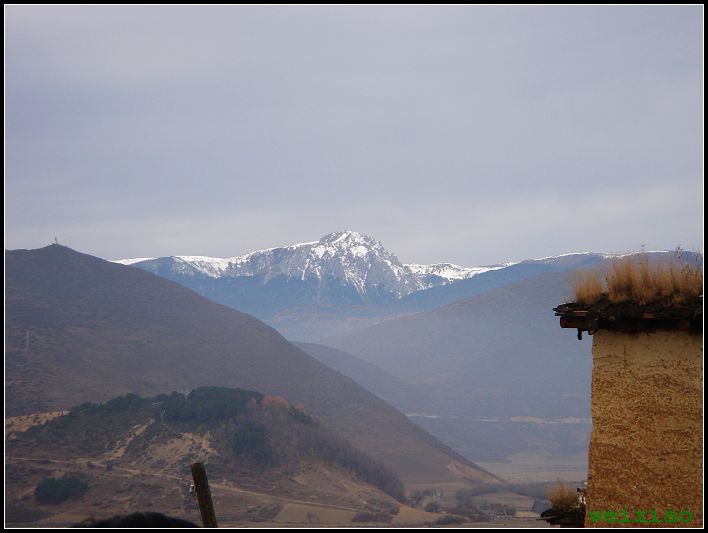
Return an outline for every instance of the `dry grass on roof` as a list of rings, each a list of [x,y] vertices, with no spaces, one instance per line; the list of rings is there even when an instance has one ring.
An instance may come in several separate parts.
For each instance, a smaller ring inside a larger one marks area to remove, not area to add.
[[[577,303],[591,305],[605,299],[613,303],[632,302],[641,305],[658,302],[666,306],[680,305],[695,301],[703,292],[703,273],[701,264],[681,261],[676,259],[665,263],[659,262],[650,263],[644,256],[627,256],[614,260],[604,269],[597,269],[578,272],[573,283]]]

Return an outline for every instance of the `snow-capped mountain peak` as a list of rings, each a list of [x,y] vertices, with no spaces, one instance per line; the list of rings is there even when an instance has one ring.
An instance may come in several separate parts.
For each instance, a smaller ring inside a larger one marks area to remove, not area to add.
[[[302,280],[334,280],[345,286],[353,286],[359,294],[363,295],[372,291],[380,294],[389,293],[399,297],[422,288],[416,277],[392,254],[386,250],[378,240],[354,231],[342,231],[327,234],[318,241],[261,251],[233,258],[223,275],[236,276],[248,276],[265,275],[266,281],[280,275],[290,279],[295,278]]]
[[[124,264],[134,264],[151,271],[164,270],[166,261],[170,263],[169,268],[172,273],[184,276],[206,275],[212,278],[260,276],[264,284],[279,276],[311,282],[322,285],[334,283],[344,287],[353,287],[362,297],[370,293],[400,297],[426,287],[419,277],[404,265],[377,240],[362,233],[347,230],[328,234],[315,241],[256,251],[240,256],[225,259],[201,256],[178,256],[143,261],[135,260],[119,260]]]
[[[368,295],[401,297],[419,290],[471,277],[480,273],[503,267],[499,265],[471,268],[445,263],[431,265],[403,264],[376,239],[365,234],[350,230],[330,233],[315,241],[255,251],[244,255],[227,258],[218,258],[203,256],[177,256],[155,259],[124,259],[115,262],[132,265],[151,271],[191,277],[203,275],[212,278],[258,277],[264,285],[280,275],[290,280],[294,279],[323,286],[335,285],[352,288],[365,300]]]

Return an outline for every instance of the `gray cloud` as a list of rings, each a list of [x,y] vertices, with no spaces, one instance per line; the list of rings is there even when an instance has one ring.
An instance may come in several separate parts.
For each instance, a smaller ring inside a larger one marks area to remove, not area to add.
[[[627,251],[643,244],[650,248],[696,247],[702,244],[702,7],[642,7],[84,7],[6,7],[6,248],[37,247],[57,236],[71,247],[107,258],[179,254],[230,256],[253,249],[315,239],[331,231],[350,227],[375,236],[405,261],[478,264],[579,250]]]

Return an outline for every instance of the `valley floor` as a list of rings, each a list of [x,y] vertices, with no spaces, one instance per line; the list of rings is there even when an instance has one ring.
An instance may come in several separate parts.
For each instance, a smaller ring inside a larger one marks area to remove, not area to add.
[[[587,453],[580,453],[564,456],[549,455],[535,452],[521,452],[509,456],[505,462],[477,462],[478,465],[492,473],[510,482],[521,483],[564,480],[562,481],[582,481],[587,479]]]

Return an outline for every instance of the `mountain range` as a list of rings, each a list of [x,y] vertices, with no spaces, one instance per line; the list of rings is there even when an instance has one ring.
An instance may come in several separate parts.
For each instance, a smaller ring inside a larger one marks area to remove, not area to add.
[[[149,395],[204,386],[238,387],[284,397],[294,404],[302,403],[307,412],[320,417],[341,437],[393,470],[405,483],[473,480],[496,483],[498,479],[465,459],[358,384],[306,354],[267,325],[250,316],[212,302],[183,287],[142,270],[109,262],[56,245],[34,250],[6,251],[6,414],[10,416],[67,409],[85,402],[101,402],[126,393]]]
[[[306,342],[297,345],[316,359],[346,375],[403,412],[415,422],[463,454],[479,461],[499,461],[522,452],[583,456],[589,431],[590,344],[560,330],[551,308],[572,298],[572,280],[577,270],[603,268],[616,254],[582,252],[476,268],[445,264],[431,265],[402,264],[374,238],[349,231],[329,234],[318,241],[257,252],[229,260],[184,257],[123,261],[175,280],[218,302],[258,316],[290,339]],[[701,255],[688,252],[648,252],[644,255],[651,261],[673,258],[700,260]],[[373,272],[387,271],[386,284],[373,282],[383,278],[379,274],[367,278],[370,260]],[[208,270],[205,265],[220,265]]]
[[[289,339],[312,342],[337,333],[343,333],[378,322],[385,318],[434,308],[515,281],[541,273],[567,270],[596,264],[606,258],[606,254],[584,253],[487,266],[467,267],[446,263],[427,265],[402,263],[375,238],[353,231],[342,231],[329,234],[316,241],[258,251],[227,259],[199,256],[176,256],[153,258],[120,259],[115,262],[140,268],[184,285],[212,300],[253,315],[276,328]]]
[[[613,256],[599,253],[578,253],[477,268],[448,265],[404,265],[374,239],[351,231],[329,234],[318,241],[261,251],[228,260],[189,256],[105,262],[58,246],[32,251],[7,252],[7,410],[24,413],[64,408],[84,400],[100,401],[129,391],[144,394],[203,385],[243,387],[280,395],[304,404],[355,445],[395,470],[407,484],[454,478],[453,471],[478,480],[485,477],[462,458],[494,462],[525,451],[570,455],[585,449],[589,427],[590,343],[559,329],[551,308],[572,298],[571,280],[578,268],[600,268]],[[290,339],[311,341],[294,345],[245,312],[262,319]],[[240,312],[208,302],[179,284]],[[138,381],[127,369],[137,366],[146,369]],[[67,369],[80,366],[88,376],[72,375]],[[650,260],[667,257],[665,252],[650,252]],[[403,452],[390,444],[409,440]],[[444,441],[444,445],[416,427],[410,421]],[[684,258],[702,255],[682,252]]]
[[[361,303],[389,298],[398,298],[417,291],[463,279],[500,266],[468,268],[446,263],[429,265],[403,264],[376,239],[354,231],[342,231],[328,234],[316,241],[257,251],[226,259],[201,256],[176,256],[157,258],[140,258],[115,260],[119,263],[138,266],[146,270],[179,276],[206,276],[213,279],[249,277],[256,278],[265,285],[280,277],[291,280],[315,283],[321,292],[316,293],[316,302],[326,303],[327,287],[338,286],[354,301]]]

